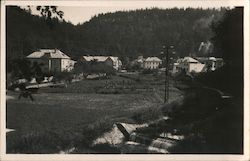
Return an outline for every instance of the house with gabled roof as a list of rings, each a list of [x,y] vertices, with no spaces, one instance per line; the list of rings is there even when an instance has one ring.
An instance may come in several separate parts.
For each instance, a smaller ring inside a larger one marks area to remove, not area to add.
[[[204,72],[206,69],[206,65],[191,57],[188,56],[183,58],[178,59],[176,63],[175,64],[174,62],[173,73],[179,72],[177,71],[182,71],[182,70],[186,71],[187,74],[193,73],[197,73]]]
[[[148,69],[155,69],[160,68],[158,67],[162,64],[162,60],[157,57],[150,57],[146,58],[143,62],[143,68]]]
[[[72,58],[65,54],[61,51],[57,49],[41,49],[32,53],[26,57],[32,64],[36,64],[40,66],[43,72],[54,72],[71,71],[74,67],[75,61],[70,59]]]
[[[110,66],[112,66],[115,70],[119,70],[121,68],[122,64],[121,60],[117,57],[113,56],[82,56],[81,60],[84,61],[88,62],[93,61],[99,62],[100,63],[104,63]]]

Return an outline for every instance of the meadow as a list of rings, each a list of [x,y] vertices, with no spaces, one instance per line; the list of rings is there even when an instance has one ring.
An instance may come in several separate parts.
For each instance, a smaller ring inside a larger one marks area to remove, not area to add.
[[[115,122],[142,123],[161,117],[161,107],[163,104],[162,85],[153,85],[156,81],[137,81],[117,76],[108,79],[94,80],[85,80],[78,82],[68,84],[67,88],[48,88],[40,89],[37,94],[33,94],[35,101],[23,98],[18,100],[18,93],[9,91],[6,94],[15,98],[7,100],[7,128],[16,130],[7,134],[7,153],[57,153],[64,152],[69,148],[81,149],[81,153],[108,153],[110,152],[95,150],[96,148],[90,146],[93,140],[112,128],[112,126]],[[172,89],[170,92],[173,100],[180,94],[180,91]],[[113,153],[120,151],[112,150]],[[113,92],[106,92],[111,90]]]

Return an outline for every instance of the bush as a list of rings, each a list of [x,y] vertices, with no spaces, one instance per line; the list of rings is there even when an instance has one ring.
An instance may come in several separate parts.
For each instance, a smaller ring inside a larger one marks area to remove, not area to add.
[[[242,99],[243,93],[243,76],[242,71],[236,69],[232,67],[226,65],[222,67],[215,71],[206,73],[203,73],[195,78],[198,81],[204,84],[204,85],[219,89],[220,90],[227,92],[231,94],[235,97],[237,97],[240,99]]]
[[[193,88],[188,91],[187,92],[183,99],[167,104],[163,107],[162,106],[162,110],[164,114],[174,118],[176,121],[181,122],[184,124],[194,121],[198,121],[207,117],[213,114],[213,113],[217,111],[215,110],[221,108],[222,104],[222,100],[220,94],[216,91],[211,89],[205,88]]]

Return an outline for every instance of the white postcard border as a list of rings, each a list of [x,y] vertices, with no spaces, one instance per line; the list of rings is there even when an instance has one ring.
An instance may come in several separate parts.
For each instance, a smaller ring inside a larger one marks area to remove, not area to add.
[[[0,160],[17,160],[21,161],[26,160],[35,160],[33,161],[47,160],[102,160],[106,161],[111,160],[127,160],[146,161],[157,160],[161,161],[170,160],[210,160],[208,161],[217,160],[225,160],[229,161],[242,160],[249,160],[249,115],[249,76],[250,68],[249,64],[250,60],[249,53],[249,1],[247,0],[203,0],[162,0],[158,1],[142,0],[137,1],[127,0],[115,0],[117,1],[110,0],[94,1],[90,0],[82,1],[63,1],[65,0],[57,1],[17,1],[5,0],[1,2],[1,69],[1,119],[0,156]],[[244,6],[244,155],[189,155],[184,154],[180,155],[152,155],[148,154],[142,155],[121,154],[117,155],[87,154],[40,154],[42,155],[34,154],[30,155],[24,154],[6,154],[6,135],[5,131],[6,119],[6,100],[5,91],[6,87],[5,83],[6,73],[5,62],[6,54],[6,39],[5,35],[6,31],[5,24],[5,6],[10,5],[47,5],[70,6],[105,6],[132,5],[136,5],[140,6],[143,2],[144,5],[150,5],[158,3],[164,5],[162,6],[168,5],[169,6],[174,5],[176,6],[186,4],[187,7],[194,6],[196,7],[204,5],[205,3],[210,4],[207,6],[216,6],[216,5],[232,7],[235,6]]]

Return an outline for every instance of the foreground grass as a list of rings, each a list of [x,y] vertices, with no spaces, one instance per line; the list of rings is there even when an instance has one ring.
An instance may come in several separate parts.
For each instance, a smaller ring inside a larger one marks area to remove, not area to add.
[[[109,79],[99,80],[85,80],[78,82],[68,84],[67,88],[47,88],[39,89],[38,93],[33,95],[35,101],[33,102],[28,99],[17,100],[18,93],[8,91],[8,95],[13,96],[14,99],[7,100],[7,128],[16,130],[7,134],[7,153],[58,153],[73,148],[82,153],[102,153],[99,147],[90,147],[92,141],[110,129],[115,122],[140,123],[146,122],[161,117],[162,113],[160,108],[163,103],[163,96],[164,86],[161,80],[157,82],[152,75],[139,76],[145,81],[136,81],[132,79],[114,76]],[[172,87],[170,95],[172,100],[179,96],[180,92]],[[120,151],[110,149],[112,153]],[[100,148],[104,150],[109,148]]]
[[[34,95],[36,101],[32,102],[30,100],[26,99],[19,100],[15,99],[7,101],[7,128],[13,129],[17,130],[7,135],[7,153],[57,153],[58,151],[77,146],[88,146],[91,142],[93,140],[104,132],[110,129],[116,121],[130,122],[133,123],[132,116],[140,111],[144,111],[152,108],[157,109],[159,103],[157,99],[152,98],[152,96],[148,94],[133,94],[129,95],[125,94],[118,95],[90,94],[67,94],[43,93]],[[17,98],[17,94],[11,93],[11,95]]]

